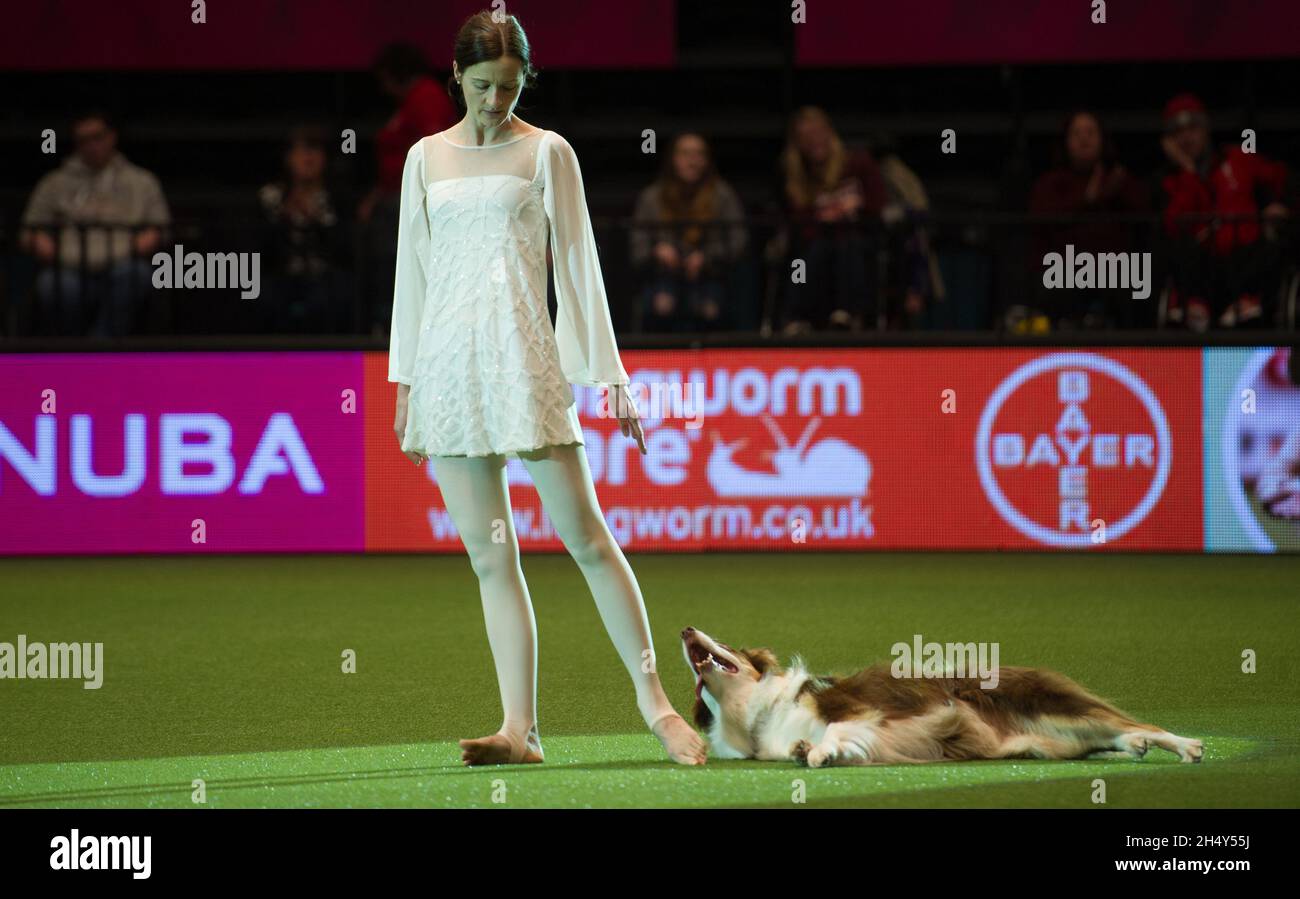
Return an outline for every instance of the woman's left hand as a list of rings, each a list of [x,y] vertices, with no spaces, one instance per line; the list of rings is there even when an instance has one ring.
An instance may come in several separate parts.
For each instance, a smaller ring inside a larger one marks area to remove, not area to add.
[[[625,436],[630,436],[635,440],[642,455],[647,454],[642,427],[636,407],[624,385],[610,385],[608,398],[615,415],[618,419],[621,432]]]

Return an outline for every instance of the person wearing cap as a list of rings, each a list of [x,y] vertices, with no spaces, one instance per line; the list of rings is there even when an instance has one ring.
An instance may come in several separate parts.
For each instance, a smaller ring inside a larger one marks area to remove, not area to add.
[[[1281,268],[1280,248],[1267,225],[1289,216],[1284,200],[1289,175],[1286,166],[1231,143],[1216,153],[1212,147],[1207,109],[1197,96],[1184,93],[1172,98],[1164,107],[1162,147],[1169,164],[1158,183],[1165,238],[1169,241],[1168,266],[1174,283],[1169,302],[1169,318],[1199,332],[1207,329],[1214,318],[1222,327],[1267,326]]]

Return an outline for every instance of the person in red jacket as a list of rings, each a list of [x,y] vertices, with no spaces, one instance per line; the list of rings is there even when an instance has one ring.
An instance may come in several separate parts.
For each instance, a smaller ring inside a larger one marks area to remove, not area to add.
[[[1206,109],[1200,100],[1190,93],[1173,97],[1165,107],[1162,146],[1170,166],[1159,182],[1164,235],[1170,244],[1169,265],[1174,284],[1169,303],[1169,319],[1203,332],[1214,317],[1223,327],[1267,325],[1281,269],[1281,254],[1272,225],[1289,214],[1283,199],[1289,174],[1285,166],[1237,145],[1226,145],[1218,154],[1212,149]]]
[[[422,137],[444,130],[459,120],[459,114],[448,91],[432,77],[423,51],[412,45],[398,43],[387,46],[379,54],[372,68],[381,90],[397,104],[397,109],[375,136],[377,176],[374,186],[358,203],[356,219],[365,232],[369,268],[366,295],[371,297],[369,327],[376,336],[385,332],[390,320],[396,252],[394,237],[397,231],[401,178],[408,150]]]

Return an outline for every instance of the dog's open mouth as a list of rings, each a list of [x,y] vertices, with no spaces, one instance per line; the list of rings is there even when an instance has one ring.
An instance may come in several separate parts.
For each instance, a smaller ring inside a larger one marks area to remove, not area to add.
[[[688,648],[690,661],[697,674],[696,687],[695,691],[697,699],[701,697],[704,684],[703,674],[712,668],[720,669],[735,675],[738,671],[738,667],[724,657],[716,656],[704,646],[698,643],[692,643]]]

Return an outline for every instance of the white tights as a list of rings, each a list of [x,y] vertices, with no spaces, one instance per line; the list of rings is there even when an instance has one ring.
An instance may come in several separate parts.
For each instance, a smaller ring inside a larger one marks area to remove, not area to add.
[[[485,622],[496,671],[504,714],[501,732],[514,743],[520,739],[540,754],[536,715],[537,648],[535,618],[520,562],[520,553],[511,514],[504,454],[479,457],[429,457],[442,495],[478,578]],[[601,514],[583,446],[574,444],[548,447],[520,454],[557,534],[585,577],[605,627],[635,686],[638,707],[648,727],[674,712],[657,675],[649,622],[635,575]]]

